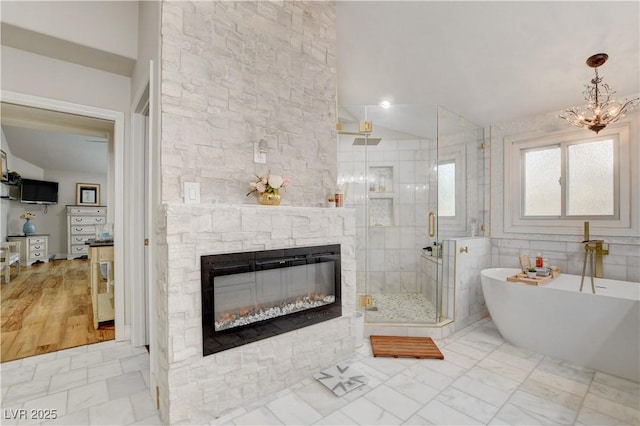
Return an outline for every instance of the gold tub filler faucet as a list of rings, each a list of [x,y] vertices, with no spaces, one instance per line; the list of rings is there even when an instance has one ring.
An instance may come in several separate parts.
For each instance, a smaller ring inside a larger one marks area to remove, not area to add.
[[[594,277],[599,278],[603,278],[603,256],[609,254],[608,243],[605,250],[605,245],[603,240],[591,240],[589,236],[589,221],[584,221],[584,234],[582,243],[584,244],[585,249],[583,265],[580,288],[579,291],[582,292],[586,271],[587,261],[589,258],[590,271],[590,275],[592,291],[595,295],[595,290]]]

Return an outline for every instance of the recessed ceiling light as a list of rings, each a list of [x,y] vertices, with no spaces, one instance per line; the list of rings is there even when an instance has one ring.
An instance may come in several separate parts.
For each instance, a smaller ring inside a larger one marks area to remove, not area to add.
[[[391,103],[390,102],[385,100],[386,101],[381,101],[379,104],[379,106],[385,109],[387,109],[391,107]]]

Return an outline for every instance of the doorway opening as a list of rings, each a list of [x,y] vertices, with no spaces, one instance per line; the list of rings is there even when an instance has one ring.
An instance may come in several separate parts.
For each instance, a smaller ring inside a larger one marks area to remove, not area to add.
[[[11,133],[11,138],[4,136],[2,148],[7,154],[7,168],[17,176],[58,182],[59,191],[57,204],[22,204],[9,195],[19,189],[19,183],[2,200],[1,212],[3,225],[0,231],[3,242],[13,236],[25,238],[23,259],[20,270],[12,268],[9,281],[1,285],[2,315],[0,334],[2,343],[1,362],[107,340],[121,340],[125,337],[124,314],[122,253],[115,244],[114,268],[97,267],[96,287],[110,293],[112,315],[104,315],[104,311],[93,307],[98,303],[92,300],[90,261],[83,255],[70,257],[71,236],[68,209],[74,206],[84,209],[103,207],[104,215],[86,215],[81,219],[100,220],[92,225],[93,232],[74,237],[88,240],[96,236],[100,223],[112,224],[115,241],[121,240],[122,213],[122,179],[116,171],[122,167],[123,113],[3,91],[2,116],[3,133]],[[20,217],[26,210],[35,214],[38,231],[43,237],[42,258],[30,263],[31,238],[23,233]],[[104,170],[101,174],[98,165],[83,171],[56,165],[71,157],[77,168],[93,162],[104,151]],[[29,149],[29,143],[20,143],[18,136],[22,131],[51,136],[40,139],[41,147]],[[79,183],[93,185],[95,198],[78,202],[76,188]],[[28,159],[30,150],[41,155]],[[66,146],[56,142],[64,139],[69,135]],[[94,324],[94,311],[102,314]]]

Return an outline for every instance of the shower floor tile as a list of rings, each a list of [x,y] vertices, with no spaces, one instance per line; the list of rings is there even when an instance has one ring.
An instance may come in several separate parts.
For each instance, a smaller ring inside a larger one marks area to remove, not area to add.
[[[436,311],[435,307],[424,295],[416,293],[394,293],[390,294],[382,293],[372,293],[374,305],[377,310],[366,310],[366,322],[386,322],[409,323],[413,322],[422,323],[429,323],[436,322]]]

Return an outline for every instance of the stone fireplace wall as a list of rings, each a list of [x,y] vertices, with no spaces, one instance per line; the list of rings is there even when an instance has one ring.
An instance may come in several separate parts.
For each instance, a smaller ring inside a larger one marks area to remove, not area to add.
[[[169,263],[168,276],[168,369],[169,401],[167,422],[173,424],[207,424],[225,410],[249,403],[299,381],[351,354],[355,347],[354,325],[353,320],[356,302],[355,279],[355,211],[351,209],[272,206],[226,206],[210,204],[193,207],[185,205],[169,205],[166,211],[167,250]],[[202,255],[320,245],[341,243],[343,316],[277,336],[204,357],[202,353],[200,280],[199,263]]]
[[[336,76],[335,2],[223,1],[163,1],[161,23],[161,121],[160,196],[161,208],[156,225],[155,335],[158,348],[152,356],[159,367],[153,376],[158,387],[161,417],[164,424],[207,424],[223,410],[247,403],[310,375],[350,353],[354,348],[351,319],[355,304],[354,218],[350,209],[325,209],[326,196],[335,192],[337,169],[337,150],[335,124]],[[343,317],[203,358],[200,317],[200,255],[228,252],[327,244],[342,243],[342,267]],[[250,180],[269,171],[289,177],[292,183],[284,195],[282,207],[259,207],[254,196],[245,197]],[[201,191],[201,204],[183,204],[183,183],[199,182]],[[267,164],[253,163],[253,144],[263,139],[268,143]]]
[[[220,202],[234,204],[255,203],[254,199],[245,197],[249,182],[269,171],[292,178],[283,202],[290,205],[309,206],[325,206],[327,195],[335,193],[337,169],[337,149],[335,125],[336,63],[335,6],[333,2],[207,1],[163,2],[162,42],[162,200],[167,203],[181,200],[183,182],[200,182],[202,202]],[[263,139],[267,142],[267,164],[256,164],[253,160],[254,144]]]

